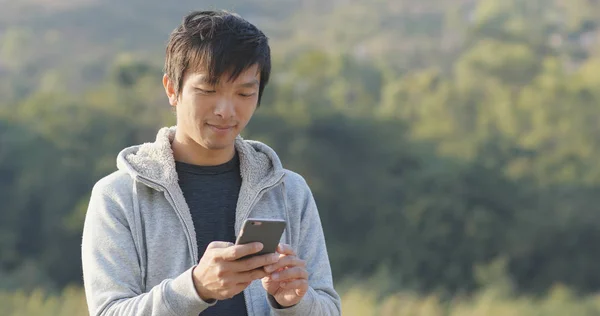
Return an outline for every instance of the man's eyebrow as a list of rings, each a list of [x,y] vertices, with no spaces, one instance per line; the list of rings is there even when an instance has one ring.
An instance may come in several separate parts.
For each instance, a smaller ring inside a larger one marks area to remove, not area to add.
[[[191,78],[190,79],[192,84],[195,85],[207,85],[209,84],[207,75],[196,75]]]
[[[252,88],[260,85],[258,79],[252,79],[254,80],[245,83],[239,84],[239,87],[248,88]]]

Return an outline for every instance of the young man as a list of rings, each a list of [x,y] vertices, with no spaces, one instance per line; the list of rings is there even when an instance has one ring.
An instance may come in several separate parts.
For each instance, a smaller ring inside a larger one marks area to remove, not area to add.
[[[160,129],[155,142],[124,149],[117,158],[118,171],[100,180],[93,189],[83,231],[82,256],[84,283],[90,315],[340,315],[340,297],[334,289],[329,261],[318,211],[308,186],[301,176],[283,168],[275,152],[264,144],[243,139],[239,136],[258,106],[270,73],[270,51],[266,36],[253,25],[236,15],[225,12],[194,12],[171,34],[167,49],[163,84],[170,103],[176,110],[177,127]],[[233,245],[244,220],[249,217],[286,219],[287,226],[276,254],[257,256],[247,259],[235,260],[261,250],[261,244]]]

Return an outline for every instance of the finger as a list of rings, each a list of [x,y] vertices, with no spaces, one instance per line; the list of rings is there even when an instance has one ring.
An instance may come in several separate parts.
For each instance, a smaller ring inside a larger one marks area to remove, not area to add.
[[[301,286],[301,287],[296,289],[295,291],[297,296],[303,297],[308,291],[308,283],[307,281],[306,286]]]
[[[267,276],[263,277],[262,280],[263,282],[269,284],[269,283],[273,283],[276,282],[272,280],[268,274]]]
[[[279,244],[277,248],[277,252],[286,255],[296,255],[295,251],[293,249],[290,245],[284,244]]]
[[[290,280],[283,282],[280,283],[280,287],[281,287],[285,289],[289,289],[306,290],[308,287],[308,280],[304,279],[298,279],[294,280]]]
[[[262,269],[256,269],[254,270],[245,272],[237,273],[236,276],[235,276],[238,282],[243,283],[251,282],[255,280],[264,278],[268,276],[268,274]]]
[[[265,254],[267,255],[262,255],[236,261],[229,263],[232,271],[238,272],[242,272],[254,270],[258,268],[261,268],[267,265],[271,265],[276,263],[280,260],[278,254]]]
[[[238,287],[242,287],[244,289],[250,285],[252,283],[250,282],[241,282],[243,283],[238,283],[237,285]]]
[[[263,247],[262,243],[255,242],[257,243],[252,243],[241,245],[234,245],[224,249],[217,254],[216,257],[228,261],[234,261],[245,256],[253,254],[258,253]]]
[[[210,249],[223,248],[227,248],[233,246],[234,244],[230,242],[218,241],[214,241],[208,244],[210,245],[207,246],[207,250]]]
[[[306,267],[306,262],[295,256],[284,256],[278,260],[278,262],[269,265],[264,267],[266,272],[271,273],[284,267],[291,267],[295,266]]]
[[[275,281],[285,281],[291,279],[308,279],[308,273],[305,268],[299,267],[293,267],[280,272],[272,273],[271,278]]]

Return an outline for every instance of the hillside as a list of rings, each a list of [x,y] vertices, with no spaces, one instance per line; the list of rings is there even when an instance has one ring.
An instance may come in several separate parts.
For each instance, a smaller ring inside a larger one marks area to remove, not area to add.
[[[454,11],[459,13],[458,21],[463,20],[464,7],[473,1],[458,0],[450,1],[433,0],[424,5],[419,0],[393,1],[342,0],[331,1],[323,5],[321,1],[263,0],[235,1],[178,1],[177,6],[158,0],[142,1],[63,1],[28,0],[0,2],[4,9],[0,14],[0,81],[12,87],[20,96],[50,81],[66,81],[66,87],[77,90],[104,77],[106,69],[118,55],[133,53],[137,59],[144,59],[159,66],[163,56],[163,48],[169,33],[189,10],[209,8],[228,9],[239,13],[263,29],[270,38],[276,55],[287,56],[313,48],[348,53],[363,58],[392,60],[396,66],[404,68],[429,66],[431,62],[440,64],[442,54],[454,51],[461,45],[460,23],[448,29]]]
[[[277,151],[285,165],[304,176],[318,202],[336,282],[352,284],[372,281],[383,292],[405,291],[436,293],[443,297],[471,292],[497,281],[513,294],[544,295],[551,287],[564,285],[577,293],[591,294],[600,290],[597,253],[589,251],[589,246],[600,242],[600,194],[600,127],[600,53],[597,28],[600,17],[600,3],[586,0],[387,0],[305,1],[279,0],[219,1],[219,8],[233,9],[260,26],[271,38],[274,51],[274,79],[265,92],[263,104],[243,136],[265,141]],[[90,191],[95,181],[115,169],[115,155],[124,147],[151,140],[157,127],[174,123],[160,86],[160,73],[166,37],[189,9],[214,7],[217,1],[180,1],[176,7],[160,1],[1,1],[0,27],[0,202],[0,287],[57,290],[80,281],[80,260],[64,261],[64,257],[79,258],[82,224]],[[486,267],[500,262],[498,272],[482,273]]]

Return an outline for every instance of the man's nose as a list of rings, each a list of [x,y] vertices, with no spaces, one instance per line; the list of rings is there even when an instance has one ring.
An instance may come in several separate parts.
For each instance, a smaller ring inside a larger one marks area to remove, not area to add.
[[[231,98],[223,97],[218,102],[215,108],[215,110],[214,114],[225,119],[229,119],[235,115],[235,110],[233,102]]]

